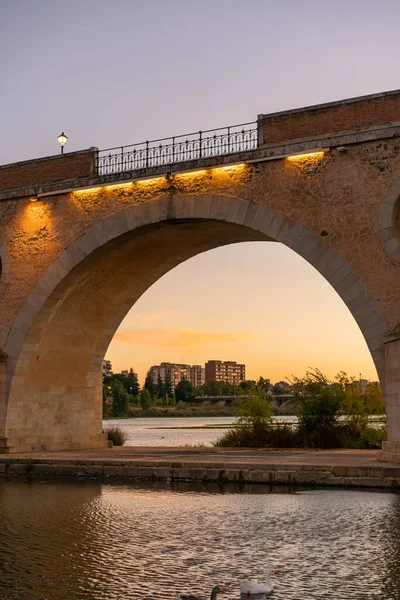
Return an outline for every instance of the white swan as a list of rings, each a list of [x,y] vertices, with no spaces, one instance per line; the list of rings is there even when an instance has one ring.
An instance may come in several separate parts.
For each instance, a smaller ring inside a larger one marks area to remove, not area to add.
[[[177,596],[177,600],[204,600],[204,596],[199,596],[182,594],[178,593]],[[210,600],[217,600],[217,598],[218,594],[223,593],[224,593],[224,588],[223,590],[220,586],[216,586],[212,589],[211,593]]]
[[[241,594],[249,595],[258,594],[267,594],[273,592],[273,585],[269,577],[274,574],[278,574],[278,571],[271,568],[267,572],[265,580],[265,583],[261,583],[249,580],[240,580],[240,590]]]

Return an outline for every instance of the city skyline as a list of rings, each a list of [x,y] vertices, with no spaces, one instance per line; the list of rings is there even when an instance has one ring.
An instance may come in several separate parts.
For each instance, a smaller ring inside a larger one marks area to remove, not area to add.
[[[308,368],[319,368],[332,379],[341,369],[356,377],[360,375],[372,380],[377,379],[376,371],[364,338],[348,308],[326,280],[307,262],[282,244],[270,242],[250,242],[222,247],[199,255],[173,269],[152,286],[138,301],[121,324],[106,354],[117,370],[131,366],[137,371],[139,378],[143,383],[148,367],[164,361],[180,363],[203,364],[210,359],[232,360],[246,364],[248,379],[254,379],[263,376],[277,381],[303,375]],[[228,271],[223,268],[227,260],[231,260],[242,274],[248,294],[240,290],[236,270]],[[227,310],[227,294],[231,294],[229,298],[230,310]],[[265,313],[265,298],[269,304]]]

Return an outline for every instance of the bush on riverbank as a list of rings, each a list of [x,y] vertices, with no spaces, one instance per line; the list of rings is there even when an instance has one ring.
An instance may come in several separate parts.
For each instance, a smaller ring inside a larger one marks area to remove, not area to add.
[[[340,373],[335,382],[330,381],[318,370],[308,372],[304,378],[295,380],[299,419],[297,427],[273,423],[270,409],[266,405],[265,399],[261,398],[258,390],[253,390],[249,400],[245,401],[239,408],[239,414],[246,415],[238,417],[235,429],[230,430],[213,445],[226,447],[323,448],[381,448],[382,442],[388,438],[385,427],[371,427],[369,420],[371,416],[383,411],[383,403],[379,388],[371,383],[363,393],[355,381]],[[344,416],[345,420],[339,420]]]
[[[105,428],[104,432],[107,433],[107,439],[113,443],[113,446],[123,446],[127,440],[128,436],[126,432],[121,428],[117,426],[110,426]]]
[[[300,432],[298,427],[294,427],[289,424],[276,424],[272,422],[268,424],[258,424],[253,427],[248,425],[238,425],[234,429],[230,429],[213,444],[217,447],[258,448],[312,448],[337,449],[341,448],[362,449],[381,449],[383,441],[387,440],[387,432],[385,427],[375,428],[369,427],[364,430],[358,439],[351,436],[351,431],[346,424],[337,424],[329,431],[329,435],[322,446],[315,446],[315,437],[312,443],[305,437],[304,432]]]
[[[213,445],[217,447],[234,447],[243,448],[247,447],[258,448],[286,448],[301,447],[302,445],[297,431],[287,424],[263,423],[251,424],[241,424],[234,429],[230,429],[220,438]]]

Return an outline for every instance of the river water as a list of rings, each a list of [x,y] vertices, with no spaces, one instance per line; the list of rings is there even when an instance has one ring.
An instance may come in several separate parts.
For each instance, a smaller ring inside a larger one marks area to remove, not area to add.
[[[226,592],[221,600],[240,599],[238,579],[246,578],[262,579],[267,567],[272,566],[281,572],[275,578],[274,600],[362,600],[367,599],[396,600],[400,595],[400,494],[369,491],[331,490],[292,490],[282,487],[271,488],[260,486],[239,488],[184,484],[111,484],[94,481],[36,481],[0,480],[0,599],[5,600],[112,600],[154,598],[174,599],[177,592],[198,592],[208,595],[214,584],[224,585]]]
[[[130,446],[210,446],[228,429],[215,427],[219,424],[226,425],[234,423],[236,419],[233,417],[201,417],[179,418],[140,418],[108,420],[102,423],[105,428],[116,425],[122,428],[126,433],[128,438],[126,444]],[[209,429],[202,429],[201,426],[213,426]]]

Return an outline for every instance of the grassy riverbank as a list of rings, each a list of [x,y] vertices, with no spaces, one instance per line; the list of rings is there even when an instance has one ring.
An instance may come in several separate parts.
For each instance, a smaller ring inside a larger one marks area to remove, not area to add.
[[[180,405],[178,406],[154,406],[146,410],[136,406],[130,408],[129,415],[122,417],[112,417],[104,416],[103,419],[106,420],[138,418],[179,418],[202,417],[238,417],[238,406],[220,407],[206,407],[208,406],[199,407]],[[280,415],[291,416],[291,413],[276,411],[273,414]]]

